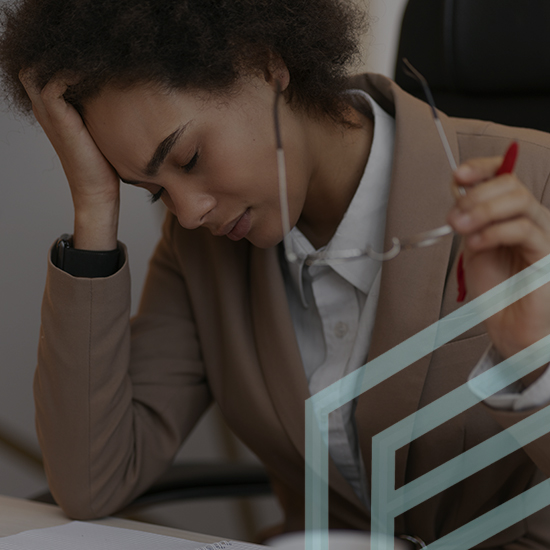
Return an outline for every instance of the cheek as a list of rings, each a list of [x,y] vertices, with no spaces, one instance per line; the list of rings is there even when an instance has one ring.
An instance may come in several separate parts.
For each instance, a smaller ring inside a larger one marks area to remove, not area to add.
[[[254,129],[245,128],[238,132],[231,132],[210,143],[207,150],[205,147],[204,154],[206,165],[219,177],[226,181],[230,181],[235,184],[251,182],[259,183],[271,180],[277,182],[276,162],[277,156],[275,145],[264,135],[254,135]]]
[[[161,198],[162,201],[166,207],[173,215],[177,217],[177,215],[175,207],[171,197],[170,197],[169,193],[165,190],[162,195]]]

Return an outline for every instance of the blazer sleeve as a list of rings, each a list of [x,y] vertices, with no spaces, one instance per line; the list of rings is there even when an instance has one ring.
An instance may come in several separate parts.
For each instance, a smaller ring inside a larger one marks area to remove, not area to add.
[[[66,514],[76,519],[88,519],[108,515],[125,506],[145,490],[169,466],[182,442],[211,401],[185,282],[178,269],[172,250],[171,225],[167,219],[162,238],[151,260],[138,315],[130,322],[130,276],[127,261],[119,271],[111,277],[91,279],[74,277],[58,269],[50,261],[43,304],[37,369],[34,380],[37,431],[51,492]]]

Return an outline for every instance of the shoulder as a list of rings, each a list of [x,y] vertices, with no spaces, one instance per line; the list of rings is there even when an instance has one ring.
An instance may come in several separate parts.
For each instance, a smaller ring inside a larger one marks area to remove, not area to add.
[[[517,141],[520,145],[523,145],[524,154],[534,154],[535,156],[547,153],[550,149],[550,134],[541,131],[524,128],[511,127],[488,121],[456,118],[450,117],[450,120],[454,126],[461,146],[466,147],[470,144],[480,147],[487,147],[489,150],[503,142]],[[495,154],[501,154],[496,151]]]
[[[532,129],[511,127],[487,121],[449,117],[442,113],[441,118],[449,139],[457,144],[458,150],[457,162],[462,162],[471,158],[503,155],[512,140],[519,143],[519,154],[515,170],[517,175],[539,200],[543,199],[544,191],[550,176],[550,134]],[[382,75],[370,74],[362,74],[349,79],[349,86],[362,89],[368,93],[390,114],[395,117],[401,132],[408,140],[413,136],[422,136],[423,130],[434,127],[427,104],[404,91],[392,80]],[[426,143],[421,138],[420,143]],[[550,203],[550,198],[546,202]]]
[[[518,176],[537,198],[541,199],[550,176],[550,134],[536,130],[512,127],[486,121],[466,119],[450,118],[451,122],[455,127],[461,162],[475,157],[502,156],[512,141],[517,142],[519,147],[518,159],[516,164],[515,171]]]

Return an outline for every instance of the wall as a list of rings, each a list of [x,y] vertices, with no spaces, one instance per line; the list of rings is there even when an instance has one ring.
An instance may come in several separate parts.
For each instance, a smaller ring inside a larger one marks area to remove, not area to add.
[[[4,107],[0,115],[0,163],[2,167],[0,213],[0,354],[2,360],[0,367],[0,494],[27,497],[47,489],[44,475],[34,461],[24,459],[2,443],[1,435],[6,435],[19,446],[38,456],[39,451],[34,430],[34,412],[31,387],[36,358],[36,344],[38,340],[40,305],[46,270],[46,254],[53,241],[64,232],[71,232],[72,224],[71,199],[59,161],[40,128],[13,117]],[[249,532],[278,518],[280,514],[273,498],[256,501],[253,507],[244,503],[234,507],[226,502],[190,504],[158,507],[142,518],[230,537],[245,538]],[[134,309],[137,304],[149,256],[159,235],[162,207],[149,205],[145,191],[123,187],[120,239],[128,245],[133,285],[132,296]],[[388,75],[392,75],[400,18],[405,2],[401,0],[376,0],[370,3],[371,29],[365,40],[365,57],[362,68]],[[179,459],[214,459],[222,457],[255,459],[239,443],[224,436],[221,421],[214,410],[206,416],[180,454]]]
[[[392,77],[394,73],[395,60],[402,17],[406,4],[406,0],[356,0],[357,5],[366,6],[371,25],[370,29],[364,38],[363,47],[363,69],[370,72],[380,73]]]

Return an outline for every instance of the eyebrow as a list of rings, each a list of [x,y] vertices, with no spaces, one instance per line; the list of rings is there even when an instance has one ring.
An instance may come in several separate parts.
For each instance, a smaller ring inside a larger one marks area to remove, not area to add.
[[[161,166],[181,136],[187,128],[191,121],[190,121],[173,132],[158,145],[152,157],[143,171],[144,174],[149,177],[153,177],[157,175]],[[140,185],[142,182],[123,179],[119,174],[119,179],[124,183],[132,185]]]
[[[145,174],[150,177],[156,176],[160,167],[183,133],[186,129],[189,123],[187,123],[179,128],[160,143],[154,153],[151,159],[148,163],[144,171]]]

